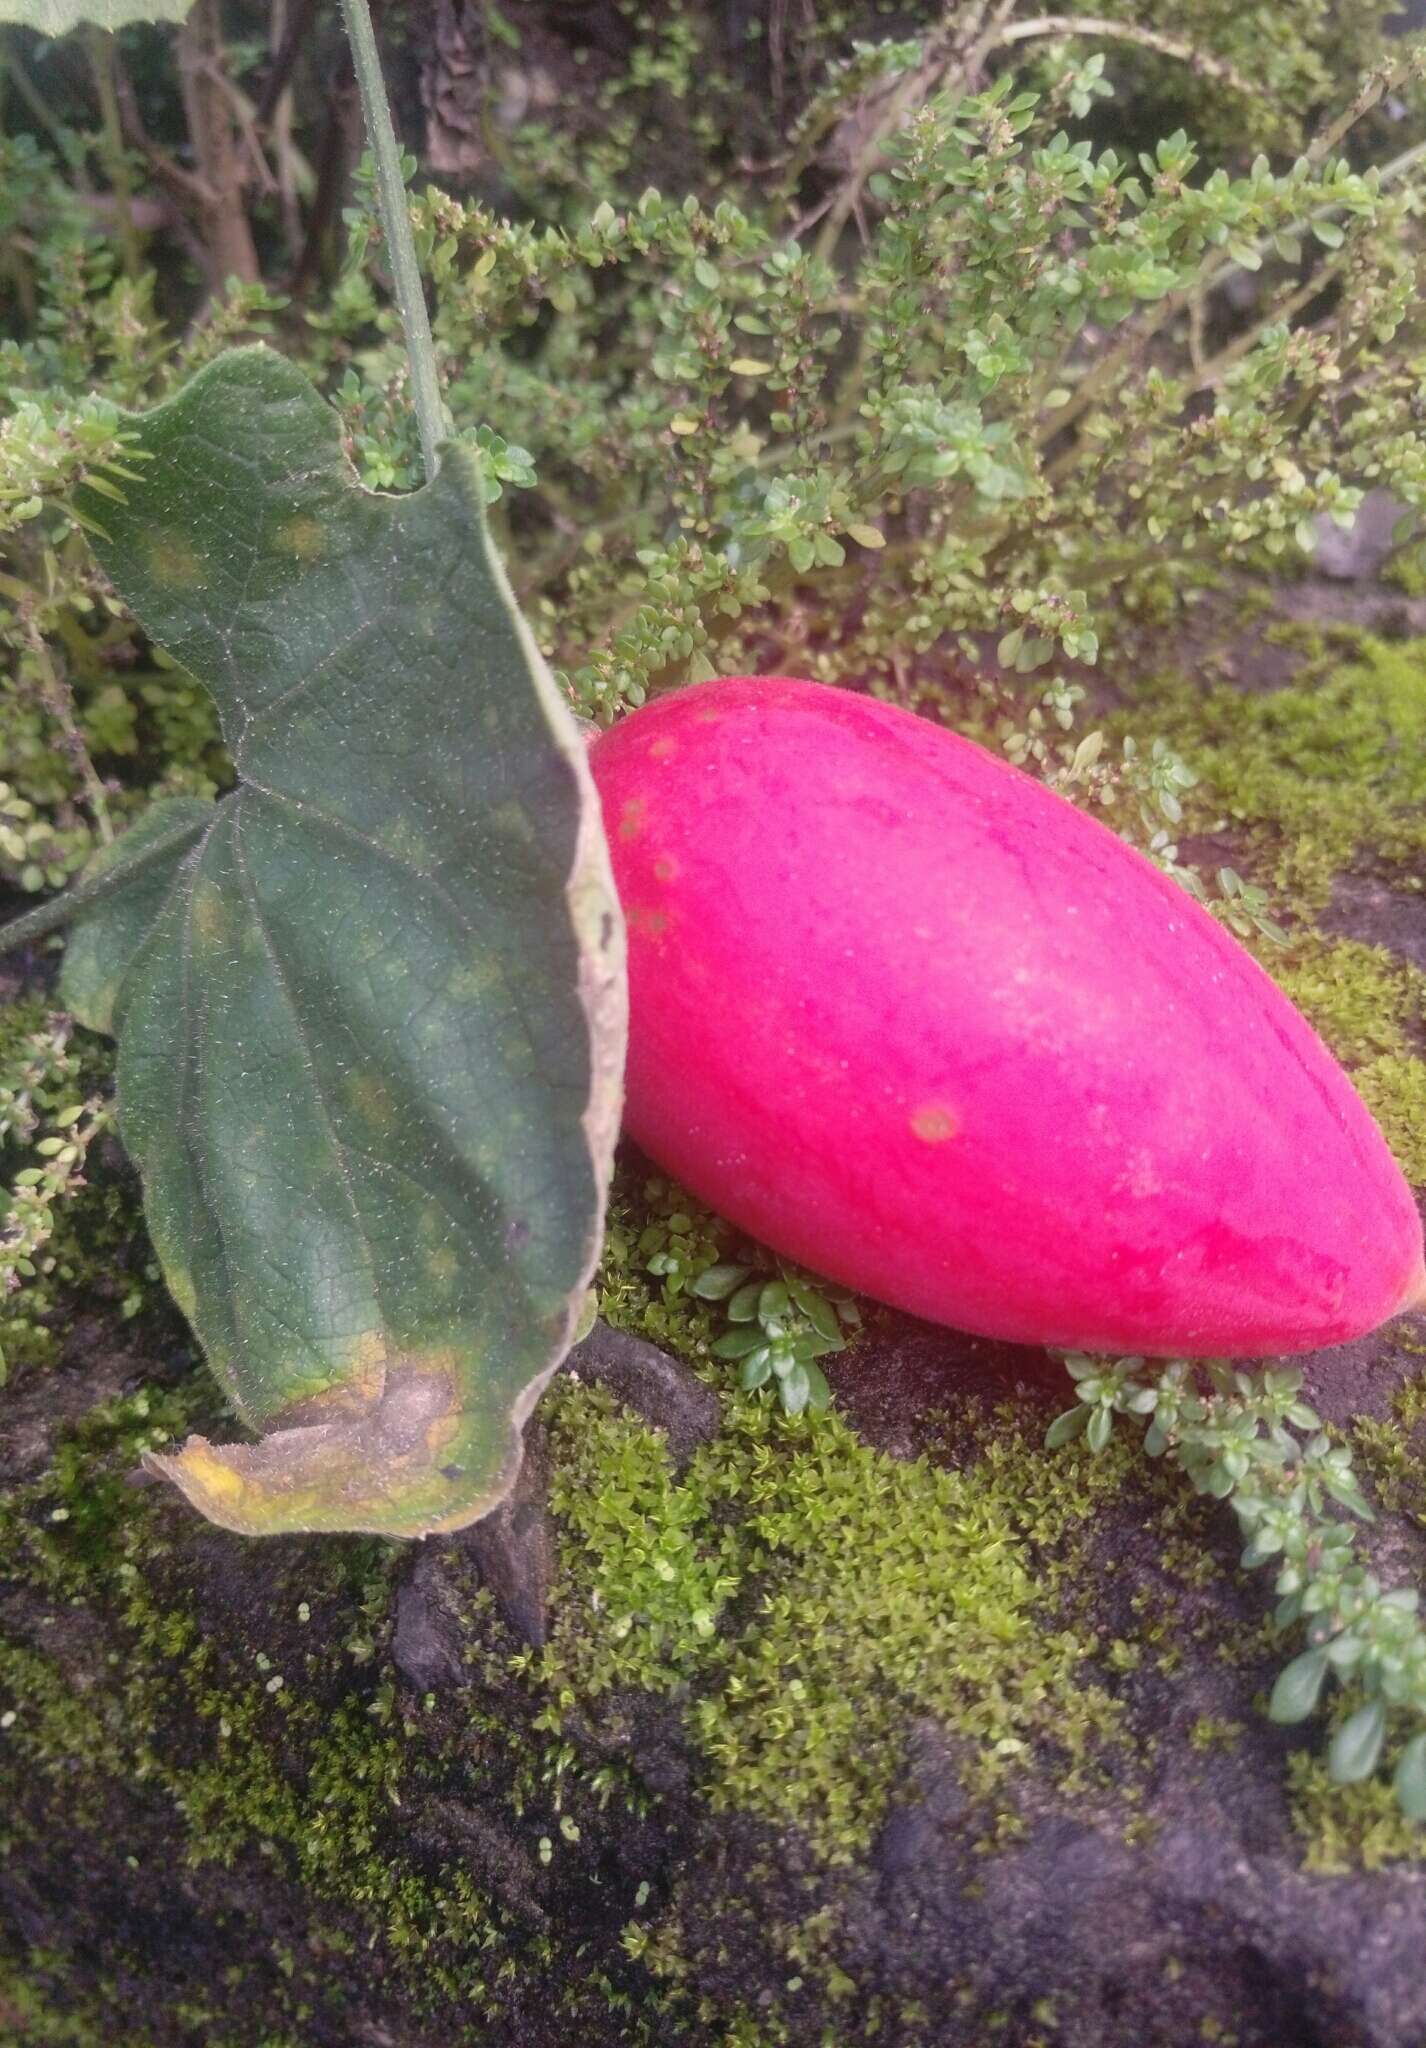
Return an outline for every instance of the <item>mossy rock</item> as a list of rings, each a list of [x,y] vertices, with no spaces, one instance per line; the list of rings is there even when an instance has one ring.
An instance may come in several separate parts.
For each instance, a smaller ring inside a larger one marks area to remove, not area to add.
[[[113,1298],[111,1241],[63,1280],[65,1315],[0,1395],[0,2042],[200,2048],[552,2048],[691,2043],[691,2048],[989,2047],[1419,2048],[1426,2035],[1426,1862],[1383,1788],[1327,1785],[1321,1725],[1274,1729],[1261,1706],[1283,1652],[1265,1624],[1266,1588],[1239,1568],[1232,1520],[1118,1442],[1101,1458],[1043,1450],[1045,1420],[1064,1403],[1061,1369],[1044,1358],[879,1315],[834,1369],[834,1412],[792,1420],[736,1391],[708,1352],[714,1310],[646,1268],[677,1204],[631,1165],[617,1188],[603,1296],[606,1316],[667,1356],[579,1359],[540,1409],[530,1487],[503,1528],[410,1548],[339,1539],[245,1541],[199,1522],[167,1491],[132,1482],[141,1451],[224,1418],[178,1322],[152,1299],[125,1325]],[[1237,705],[1170,686],[1155,713],[1200,767],[1203,830],[1224,822],[1244,869],[1280,879],[1292,945],[1262,955],[1354,1070],[1415,1179],[1426,1182],[1426,903],[1409,860],[1426,651],[1358,643],[1350,704],[1325,674]],[[1394,1580],[1426,1577],[1426,1325],[1420,1318],[1310,1362],[1309,1397],[1352,1438],[1383,1509],[1370,1544]],[[1307,698],[1320,689],[1353,721],[1330,817],[1313,790],[1330,749]],[[716,1256],[715,1226],[686,1215],[678,1257]],[[96,1174],[95,1199],[130,1200],[113,1174]]]

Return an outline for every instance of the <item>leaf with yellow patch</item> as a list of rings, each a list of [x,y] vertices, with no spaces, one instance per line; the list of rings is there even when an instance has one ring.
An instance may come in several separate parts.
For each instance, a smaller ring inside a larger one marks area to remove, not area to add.
[[[218,706],[239,786],[219,803],[158,806],[104,856],[82,886],[61,992],[91,1024],[117,1029],[119,1125],[143,1176],[150,1231],[171,1285],[254,1444],[214,1446],[199,1438],[153,1464],[213,1520],[248,1534],[314,1528],[415,1536],[468,1524],[501,1501],[518,1472],[521,1424],[573,1338],[596,1256],[619,1110],[625,1023],[623,931],[583,745],[512,601],[485,527],[482,479],[471,456],[452,449],[432,485],[401,499],[361,491],[342,459],[337,419],[297,370],[262,348],[224,356],[133,428],[147,460],[121,505],[106,504],[100,561],[149,634],[205,685]]]

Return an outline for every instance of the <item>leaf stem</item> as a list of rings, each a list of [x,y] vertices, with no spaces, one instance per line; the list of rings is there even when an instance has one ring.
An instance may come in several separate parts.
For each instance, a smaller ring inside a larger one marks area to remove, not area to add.
[[[378,202],[407,349],[413,400],[427,482],[434,478],[438,465],[437,450],[447,431],[430,325],[411,226],[406,190],[373,28],[368,0],[342,0],[342,10],[353,59],[369,142],[375,165]]]

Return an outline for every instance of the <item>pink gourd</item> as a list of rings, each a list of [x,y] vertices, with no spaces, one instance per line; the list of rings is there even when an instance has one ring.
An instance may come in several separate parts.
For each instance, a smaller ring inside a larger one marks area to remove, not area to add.
[[[819,1273],[922,1316],[1000,1339],[1156,1355],[1276,1355],[1353,1338],[1426,1297],[1420,1220],[1411,1193],[1368,1111],[1314,1032],[1243,949],[1177,885],[1090,816],[977,746],[893,706],[801,680],[729,678],[679,691],[626,718],[591,749],[630,937],[631,1014],[626,1128],[650,1156],[747,1232]]]

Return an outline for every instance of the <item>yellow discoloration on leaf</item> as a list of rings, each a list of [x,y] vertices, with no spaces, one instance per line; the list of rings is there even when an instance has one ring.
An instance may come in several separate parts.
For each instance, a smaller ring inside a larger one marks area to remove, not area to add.
[[[389,851],[418,867],[428,867],[432,862],[434,850],[427,836],[419,831],[412,820],[406,817],[394,816],[387,821],[382,835],[384,844]]]
[[[191,1275],[186,1268],[164,1266],[164,1279],[172,1299],[187,1319],[192,1320],[196,1307],[196,1294]]]
[[[193,1436],[175,1456],[147,1455],[146,1467],[177,1486],[195,1507],[220,1525],[244,1535],[344,1530],[411,1538],[465,1523],[506,1492],[519,1455],[514,1438],[481,1484],[479,1445],[471,1443],[460,1391],[460,1359],[455,1349],[436,1347],[373,1366],[385,1343],[378,1332],[368,1332],[352,1346],[356,1377],[287,1413],[280,1425],[255,1444],[217,1445]],[[340,1401],[346,1411],[332,1416],[331,1404]]]
[[[481,957],[451,973],[447,981],[448,992],[455,999],[468,1000],[485,998],[499,983],[501,976],[498,962],[492,957]]]
[[[191,923],[194,937],[201,945],[216,945],[227,935],[228,915],[223,895],[216,885],[201,879],[195,884],[191,901]]]
[[[386,1085],[377,1074],[365,1069],[354,1069],[344,1077],[343,1086],[350,1105],[367,1124],[377,1131],[386,1132],[396,1127],[400,1119],[399,1109]]]
[[[148,568],[155,581],[168,588],[191,590],[199,588],[206,580],[206,571],[200,558],[186,537],[170,529],[159,529],[149,539],[147,545]]]
[[[491,813],[492,822],[498,826],[501,835],[527,845],[532,845],[536,842],[537,834],[526,807],[518,801],[512,799],[495,806]]]
[[[952,1112],[941,1104],[926,1104],[916,1109],[910,1117],[910,1128],[917,1138],[929,1144],[941,1143],[953,1137],[958,1127],[956,1119]]]
[[[325,553],[328,543],[326,530],[321,522],[310,516],[298,516],[279,527],[273,537],[276,548],[304,562],[319,560]]]

